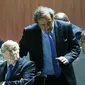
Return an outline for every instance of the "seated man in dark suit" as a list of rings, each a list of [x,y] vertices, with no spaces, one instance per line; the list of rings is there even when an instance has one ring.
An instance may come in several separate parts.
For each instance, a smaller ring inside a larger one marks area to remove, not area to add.
[[[81,33],[83,29],[78,26],[77,26],[73,24],[72,27],[72,31],[73,29],[74,34],[76,37],[76,38],[80,44]],[[65,13],[61,12],[57,12],[59,13],[55,14],[54,18],[57,20],[61,20],[66,22],[71,23],[68,17]]]
[[[10,40],[8,40],[2,44],[1,51],[3,56],[6,61],[1,64],[0,67],[0,85],[33,85],[35,76],[35,66],[34,62],[30,61],[28,61],[25,59],[20,58],[19,55],[19,47],[18,43],[15,43],[17,42]]]

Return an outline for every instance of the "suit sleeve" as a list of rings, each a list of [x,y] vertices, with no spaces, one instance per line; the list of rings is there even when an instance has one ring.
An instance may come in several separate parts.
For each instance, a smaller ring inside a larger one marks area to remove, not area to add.
[[[80,46],[77,40],[75,35],[74,34],[72,30],[72,24],[70,24],[67,31],[68,31],[67,35],[68,33],[67,37],[68,35],[68,48],[69,52],[65,55],[63,56],[66,57],[68,59],[69,63],[71,63],[79,56],[80,52]]]
[[[34,85],[35,73],[35,64],[33,62],[29,62],[31,63],[25,65],[23,68],[24,70],[23,71],[23,75],[21,79],[19,80],[11,81],[7,81],[6,80],[5,85]]]
[[[29,33],[26,33],[28,32],[24,29],[22,37],[20,41],[19,40],[20,52],[20,57],[27,56],[27,53],[29,50],[28,46],[29,47],[28,45],[30,44],[27,43],[29,39]]]
[[[78,26],[77,26],[73,24],[72,23],[72,28],[75,36],[79,43],[80,45],[81,32],[82,34],[83,29]]]

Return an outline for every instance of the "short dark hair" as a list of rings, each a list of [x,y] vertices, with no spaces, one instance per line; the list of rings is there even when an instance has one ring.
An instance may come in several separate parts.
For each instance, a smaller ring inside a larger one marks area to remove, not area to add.
[[[46,15],[46,14],[50,14],[53,20],[54,12],[54,10],[50,8],[42,6],[41,6],[37,8],[34,13],[34,19],[35,23],[38,23],[38,19]]]

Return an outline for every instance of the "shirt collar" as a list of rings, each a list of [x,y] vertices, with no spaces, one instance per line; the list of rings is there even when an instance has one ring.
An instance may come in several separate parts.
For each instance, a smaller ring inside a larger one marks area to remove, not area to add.
[[[9,67],[10,64],[7,63],[7,67]],[[15,65],[16,64],[12,64],[14,68]]]
[[[50,33],[48,34],[54,34],[54,27],[53,27]],[[46,32],[42,30],[42,34],[47,35],[47,33]]]

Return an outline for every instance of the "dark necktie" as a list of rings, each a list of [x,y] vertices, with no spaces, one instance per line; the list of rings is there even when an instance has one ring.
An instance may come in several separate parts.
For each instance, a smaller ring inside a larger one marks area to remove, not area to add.
[[[5,78],[6,81],[9,81],[10,79],[11,74],[13,69],[13,65],[11,63],[8,67],[7,72]]]
[[[55,45],[52,35],[48,34],[48,36],[50,43],[52,55],[53,64],[54,70],[56,77],[60,76],[61,70],[58,60],[54,59],[57,57]]]

